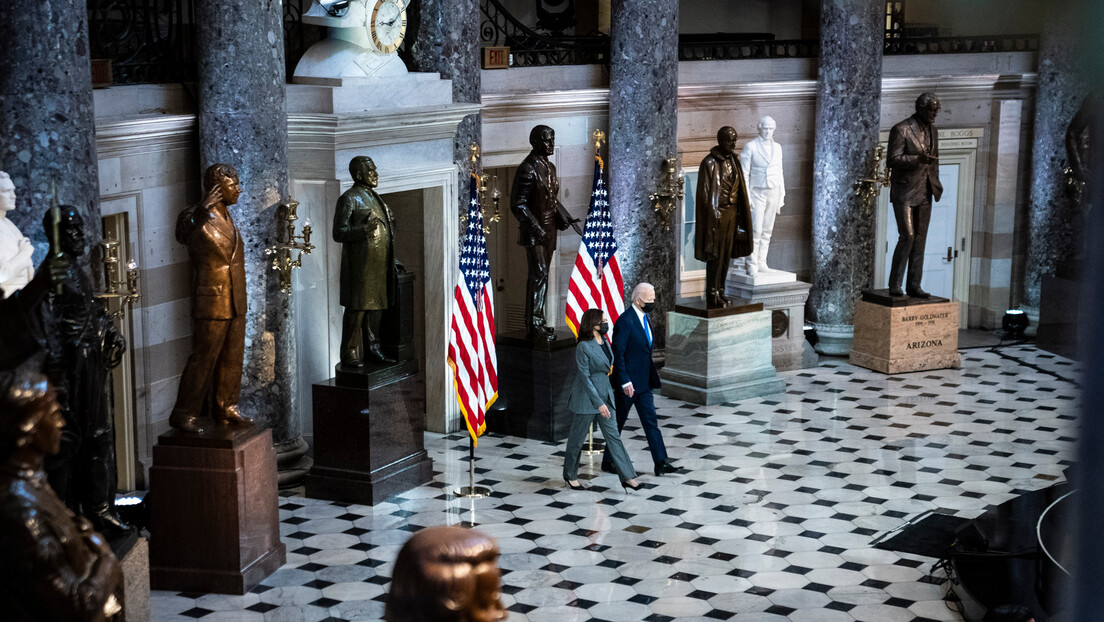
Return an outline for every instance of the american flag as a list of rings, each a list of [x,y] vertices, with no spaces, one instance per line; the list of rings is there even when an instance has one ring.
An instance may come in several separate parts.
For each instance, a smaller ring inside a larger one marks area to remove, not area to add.
[[[448,353],[448,363],[453,371],[458,400],[473,442],[486,430],[485,413],[497,398],[497,359],[494,339],[495,333],[493,303],[489,287],[490,277],[483,216],[478,197],[478,185],[476,176],[472,174],[466,233],[462,239],[459,266],[461,274],[455,292]]]
[[[614,237],[602,159],[597,155],[595,161],[593,190],[583,235],[570,281],[566,312],[566,322],[577,336],[579,319],[587,309],[596,308],[606,311],[612,325],[624,309],[624,285],[617,258],[617,244]]]

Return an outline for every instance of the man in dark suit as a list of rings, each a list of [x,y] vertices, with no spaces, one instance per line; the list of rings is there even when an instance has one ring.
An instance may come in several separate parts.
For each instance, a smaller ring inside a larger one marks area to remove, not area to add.
[[[555,166],[547,159],[554,154],[555,132],[550,126],[538,125],[532,129],[529,140],[533,150],[517,168],[511,195],[511,210],[519,222],[519,245],[525,247],[528,261],[528,273],[525,316],[528,334],[531,338],[550,341],[554,339],[554,328],[545,325],[545,307],[551,258],[556,248],[558,230],[566,230],[571,224],[564,216],[558,197],[559,185]]]
[[[889,288],[891,296],[900,296],[907,292],[909,297],[928,298],[930,294],[921,289],[926,238],[931,212],[931,203],[940,199],[943,189],[939,179],[938,134],[934,121],[940,109],[940,102],[933,93],[925,92],[916,101],[914,115],[892,127],[889,138],[887,164],[891,172],[891,199],[899,233],[899,237],[892,259],[889,281]],[[907,260],[908,273],[905,290],[901,286]]]
[[[655,410],[653,389],[660,388],[660,379],[652,358],[653,337],[648,315],[654,307],[655,291],[651,284],[641,282],[633,289],[632,306],[619,316],[614,327],[613,343],[614,365],[611,377],[616,397],[616,413],[619,432],[623,430],[630,408],[635,405],[655,466],[656,475],[681,472],[668,458]],[[608,451],[603,456],[603,471],[615,472]]]
[[[238,407],[243,365],[246,306],[244,244],[227,208],[237,202],[240,192],[238,175],[234,168],[225,164],[213,164],[205,171],[203,180],[206,196],[203,202],[185,209],[177,219],[176,240],[188,246],[192,266],[194,346],[181,377],[176,403],[170,417],[170,426],[186,432],[200,433],[204,429],[197,420],[206,405],[211,417],[222,425],[248,425],[252,421],[240,413]]]

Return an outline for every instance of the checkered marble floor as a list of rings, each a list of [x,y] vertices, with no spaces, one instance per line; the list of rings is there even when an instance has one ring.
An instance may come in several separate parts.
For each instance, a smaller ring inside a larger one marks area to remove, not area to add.
[[[687,473],[656,478],[636,416],[631,414],[624,440],[648,490],[624,494],[615,475],[601,473],[596,460],[584,455],[581,476],[592,488],[581,492],[567,490],[562,481],[563,445],[488,435],[479,440],[476,483],[494,488],[492,498],[465,500],[449,493],[468,479],[467,436],[427,434],[426,442],[437,471],[433,482],[373,507],[332,503],[296,497],[282,498],[280,513],[289,562],[250,594],[238,596],[153,592],[153,620],[256,621],[375,620],[381,618],[393,561],[403,542],[418,528],[441,524],[472,525],[497,539],[502,552],[503,598],[514,621],[630,620],[851,621],[961,620],[943,600],[947,588],[934,559],[874,549],[871,541],[931,509],[973,518],[990,506],[1058,482],[1073,457],[1078,396],[1073,363],[1029,346],[963,351],[963,369],[886,376],[830,358],[818,368],[785,373],[786,394],[705,408],[660,397],[657,404],[669,453]]]

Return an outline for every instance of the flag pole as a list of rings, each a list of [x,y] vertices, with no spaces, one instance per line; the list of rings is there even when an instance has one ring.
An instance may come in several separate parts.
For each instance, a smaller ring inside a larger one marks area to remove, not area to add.
[[[475,468],[475,440],[469,434],[469,485],[457,488],[454,492],[454,496],[468,498],[478,498],[489,497],[493,491],[489,488],[484,486],[476,486],[474,482]]]

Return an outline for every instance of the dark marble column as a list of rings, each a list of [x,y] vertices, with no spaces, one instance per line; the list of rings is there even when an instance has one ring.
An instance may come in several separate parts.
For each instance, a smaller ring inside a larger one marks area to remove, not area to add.
[[[480,8],[478,2],[458,2],[454,0],[422,0],[411,4],[408,16],[410,23],[414,25],[410,50],[413,71],[435,72],[452,81],[453,101],[457,103],[481,103],[480,47],[479,42]],[[454,162],[460,169],[458,193],[460,214],[467,209],[470,168],[469,149],[472,142],[482,143],[481,114],[473,114],[465,117],[458,126],[454,144]]]
[[[277,450],[284,458],[306,449],[297,412],[293,412],[296,368],[291,297],[279,291],[278,277],[263,250],[276,242],[276,207],[288,195],[287,135],[284,84],[285,76],[281,3],[267,0],[197,0],[195,8],[198,31],[199,83],[198,117],[201,164],[204,169],[214,163],[227,163],[238,169],[242,195],[230,211],[245,242],[248,299],[246,349],[241,405],[243,413],[272,430]]]
[[[652,314],[657,349],[663,349],[666,330],[666,312],[673,308],[677,294],[677,242],[678,214],[673,215],[669,229],[655,215],[649,195],[656,191],[661,175],[661,163],[665,158],[677,156],[678,0],[613,0],[611,7],[611,49],[609,123],[609,172],[611,208],[616,238],[620,249],[620,265],[628,297],[636,283],[647,281],[656,288],[656,312]]]
[[[871,287],[874,269],[875,212],[863,206],[855,193],[855,182],[870,175],[870,160],[878,144],[884,25],[884,3],[879,0],[822,0],[815,145],[813,169],[813,282],[807,309],[817,328],[819,353],[833,355],[849,354],[853,337],[854,302],[861,289]]]
[[[1021,305],[1033,316],[1033,326],[1037,323],[1042,277],[1055,273],[1060,263],[1073,258],[1080,250],[1077,246],[1083,238],[1075,230],[1080,228],[1079,207],[1067,193],[1064,171],[1066,160],[1065,135],[1070,123],[1084,99],[1087,91],[1084,83],[1077,73],[1077,48],[1073,34],[1079,29],[1073,0],[1056,0],[1048,4],[1040,43],[1030,184],[1029,247]]]
[[[82,0],[60,0],[49,2],[0,2],[0,108],[0,170],[10,174],[17,193],[17,208],[7,216],[36,245],[35,262],[44,257],[48,242],[41,224],[42,217],[50,202],[51,182],[56,180],[59,201],[76,207],[86,224],[89,245],[99,242],[101,227],[97,157],[95,149],[94,122],[86,1]]]

